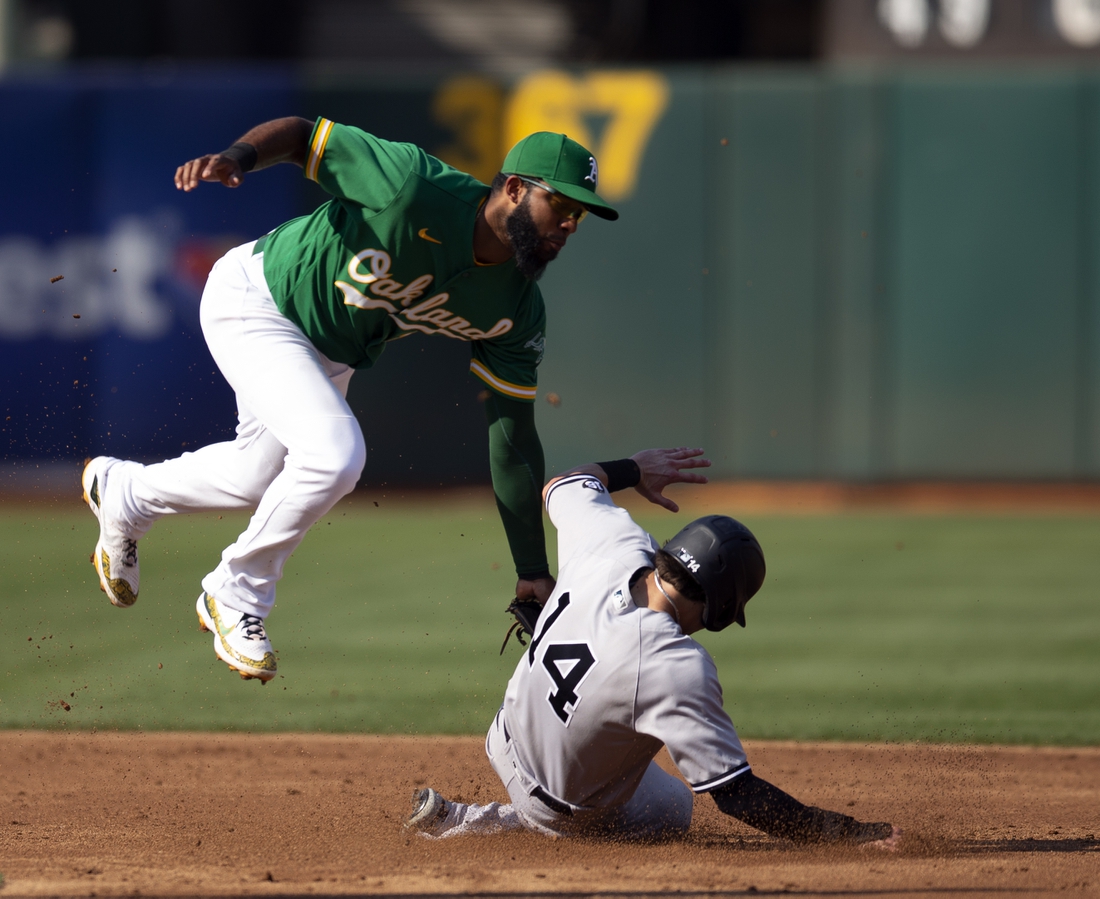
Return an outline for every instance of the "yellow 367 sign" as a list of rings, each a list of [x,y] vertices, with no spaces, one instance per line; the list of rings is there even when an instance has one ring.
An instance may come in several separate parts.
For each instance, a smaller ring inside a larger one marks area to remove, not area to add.
[[[653,130],[667,106],[669,93],[666,77],[655,71],[596,70],[576,75],[560,70],[544,70],[527,75],[506,95],[497,83],[482,76],[464,76],[447,81],[434,96],[433,113],[437,120],[451,128],[457,140],[437,152],[442,159],[486,181],[492,180],[509,146],[533,131],[562,131],[591,150],[600,162],[599,194],[612,202],[628,198],[635,188],[642,159]]]

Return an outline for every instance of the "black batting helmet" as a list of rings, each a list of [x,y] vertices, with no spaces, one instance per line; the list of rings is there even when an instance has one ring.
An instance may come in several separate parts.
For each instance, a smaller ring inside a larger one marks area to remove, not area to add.
[[[753,534],[744,524],[728,516],[710,515],[692,521],[665,544],[664,549],[682,564],[703,589],[706,598],[702,621],[707,630],[720,631],[735,621],[744,628],[746,622],[744,610],[747,601],[761,588],[765,575],[765,563],[762,549]]]

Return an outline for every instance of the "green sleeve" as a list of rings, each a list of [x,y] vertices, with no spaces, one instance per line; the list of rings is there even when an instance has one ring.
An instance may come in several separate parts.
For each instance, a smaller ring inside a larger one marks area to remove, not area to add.
[[[411,144],[387,141],[356,128],[332,122],[322,117],[317,120],[312,134],[304,173],[307,178],[315,181],[329,194],[365,207],[378,213],[390,204],[409,176],[427,158],[423,151]]]
[[[548,575],[543,525],[541,492],[544,481],[544,455],[535,425],[533,403],[514,400],[491,392],[484,403],[489,427],[490,467],[496,500],[519,578],[528,578]]]

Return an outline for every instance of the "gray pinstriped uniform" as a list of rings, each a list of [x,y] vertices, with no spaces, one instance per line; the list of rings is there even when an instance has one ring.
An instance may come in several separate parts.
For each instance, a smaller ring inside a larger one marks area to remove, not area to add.
[[[684,634],[669,614],[636,606],[630,597],[629,580],[638,569],[653,567],[654,540],[612,501],[603,485],[588,474],[562,478],[549,489],[546,508],[558,531],[559,578],[534,634],[509,683],[501,712],[490,731],[487,749],[518,810],[529,818],[533,809],[543,829],[564,831],[569,820],[616,821],[616,813],[643,800],[649,817],[659,817],[660,796],[635,796],[652,781],[651,762],[663,744],[694,792],[708,792],[749,770],[744,750],[723,704],[715,663],[703,646]]]

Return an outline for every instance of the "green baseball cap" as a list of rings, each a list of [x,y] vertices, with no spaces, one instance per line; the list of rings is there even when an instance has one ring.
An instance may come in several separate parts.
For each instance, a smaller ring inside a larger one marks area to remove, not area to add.
[[[564,134],[551,132],[536,132],[520,140],[508,153],[501,168],[502,173],[521,175],[541,180],[565,196],[584,204],[595,215],[607,220],[617,220],[620,214],[595,194],[598,178],[598,167],[594,154]]]

